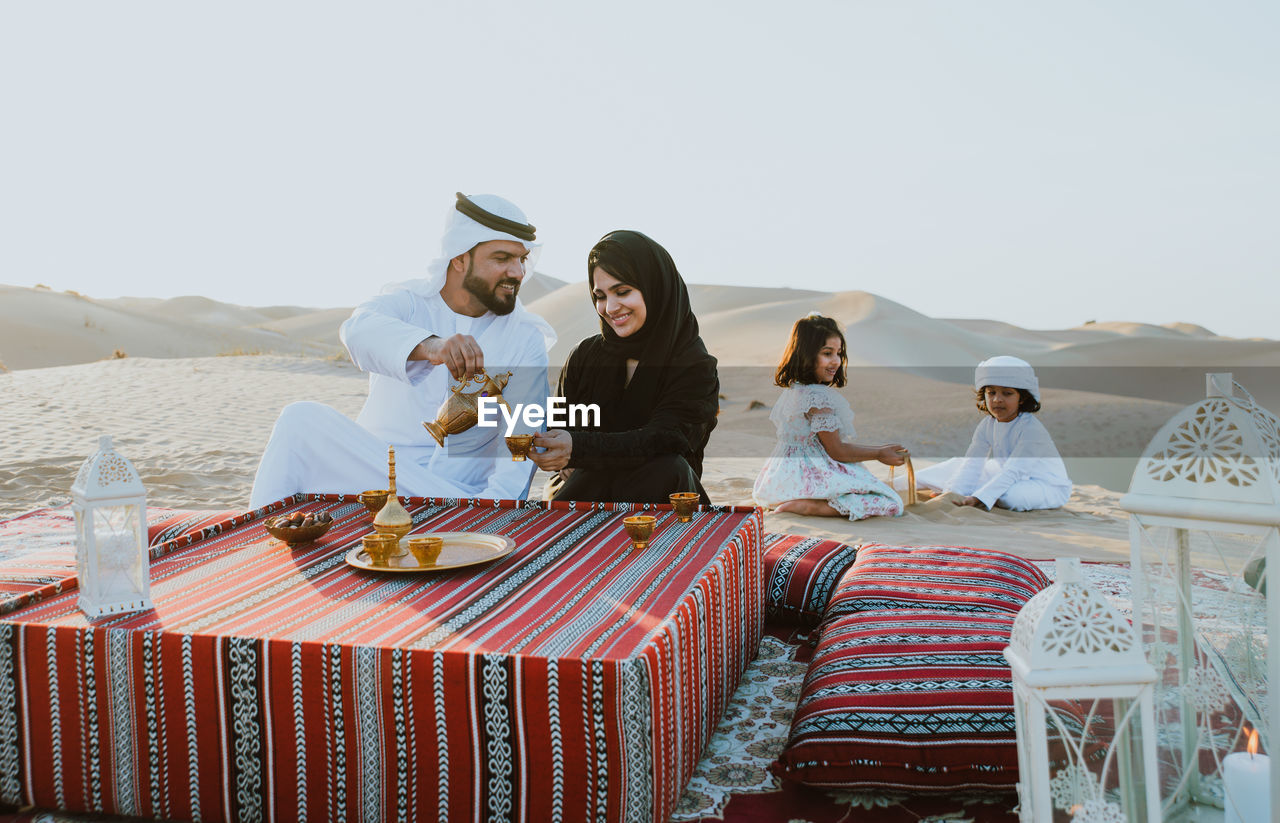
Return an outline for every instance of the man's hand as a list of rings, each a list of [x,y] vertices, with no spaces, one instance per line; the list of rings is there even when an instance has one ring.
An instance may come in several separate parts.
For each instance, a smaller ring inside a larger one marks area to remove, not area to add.
[[[455,380],[467,380],[483,369],[484,362],[483,353],[477,342],[471,335],[456,334],[446,338],[432,336],[418,344],[409,356],[409,360],[425,360],[437,365],[445,365]]]
[[[547,471],[557,471],[566,467],[569,461],[572,451],[572,438],[569,432],[557,429],[545,432],[535,433],[533,444],[535,449],[539,447],[544,448],[543,452],[531,451],[529,458],[541,469]]]
[[[952,500],[952,504],[959,506],[975,507],[984,511],[988,510],[983,502],[974,496],[967,496],[959,500]]]

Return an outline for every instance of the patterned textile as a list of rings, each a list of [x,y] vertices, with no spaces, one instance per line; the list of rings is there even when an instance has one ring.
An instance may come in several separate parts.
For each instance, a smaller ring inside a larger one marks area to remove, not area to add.
[[[1016,614],[1033,595],[1050,584],[1048,579],[1032,562],[1003,552],[965,547],[909,547],[866,544],[859,549],[857,559],[831,597],[824,620],[829,621],[846,614],[887,609],[931,609],[978,613],[996,611]]]
[[[803,821],[807,823],[920,823],[924,821],[966,821],[970,823],[1017,823],[1014,794],[986,791],[923,794],[888,790],[823,790],[781,780],[769,772],[769,764],[782,752],[807,666],[807,647],[765,635],[756,658],[744,674],[673,813],[672,823],[762,823],[766,821]],[[1124,614],[1130,613],[1128,565],[1085,563],[1084,574]],[[124,820],[114,816],[31,811],[20,814],[0,814],[0,823],[103,823]],[[1244,721],[1234,702],[1227,712],[1214,715],[1212,735],[1244,745],[1237,732]],[[1208,573],[1201,580],[1197,571],[1197,596],[1224,589],[1231,580]],[[1053,575],[1052,562],[1036,561],[1046,575]],[[1180,727],[1159,730],[1161,735],[1177,737]],[[1173,764],[1167,763],[1160,768],[1173,771]]]
[[[857,547],[835,541],[788,534],[766,533],[763,542],[766,616],[770,620],[812,628],[820,623],[832,593],[844,573],[854,563]]]
[[[383,574],[350,568],[343,557],[369,530],[369,514],[349,496],[298,496],[284,511],[331,511],[336,523],[320,541],[292,549],[266,535],[259,510],[240,525],[161,551],[151,566],[153,610],[85,621],[72,591],[14,611],[0,626],[0,781],[0,803],[189,820],[370,820],[403,818],[484,819],[666,821],[762,635],[761,514],[755,509],[704,508],[687,524],[677,523],[669,507],[409,499],[415,531],[471,531],[507,535],[518,543],[514,553],[485,565],[432,574]],[[633,550],[620,520],[636,508],[649,508],[659,521],[648,550]]]
[[[152,509],[148,507],[147,517],[148,523],[148,546],[155,546],[200,533],[199,539],[215,534],[246,521],[245,514],[234,510],[222,511]]]
[[[0,615],[75,587],[76,570],[75,543],[75,520],[70,506],[55,508],[42,508],[0,522]],[[253,512],[244,513],[204,511],[181,511],[152,507],[147,507],[148,537],[152,558],[284,508],[283,500]]]
[[[0,522],[0,614],[65,590],[73,581],[75,574],[75,522],[69,508],[61,509],[40,509]]]
[[[782,779],[823,787],[949,792],[970,789],[1013,789],[1017,781],[1017,759],[1011,671],[1001,652],[1008,644],[1015,615],[1001,612],[975,613],[898,609],[850,614],[827,622],[805,680],[786,748],[772,768]]]
[[[784,782],[770,772],[770,765],[783,750],[807,666],[798,659],[804,648],[766,636],[754,661],[748,667],[673,814],[671,823],[700,823],[705,820],[729,823],[920,823],[924,820],[968,821],[972,823],[1018,823],[1010,812],[1015,800],[1006,793],[977,792],[922,795],[888,790],[821,790],[793,782]]]

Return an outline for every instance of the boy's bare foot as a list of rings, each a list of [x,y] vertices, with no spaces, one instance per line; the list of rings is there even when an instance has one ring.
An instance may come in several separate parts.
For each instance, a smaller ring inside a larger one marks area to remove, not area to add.
[[[818,499],[796,499],[779,504],[773,511],[778,512],[787,512],[810,516],[842,516],[840,512],[833,508],[826,500]]]

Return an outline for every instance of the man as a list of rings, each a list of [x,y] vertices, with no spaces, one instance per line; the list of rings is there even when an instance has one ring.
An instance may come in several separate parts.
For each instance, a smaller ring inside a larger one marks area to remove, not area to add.
[[[387,445],[396,446],[398,493],[409,496],[476,497],[518,499],[526,498],[534,464],[513,461],[503,444],[504,427],[477,427],[449,436],[441,449],[421,424],[435,419],[438,409],[458,380],[466,380],[483,368],[491,376],[512,371],[504,396],[513,407],[516,402],[546,405],[548,352],[556,337],[547,323],[524,309],[517,296],[536,249],[535,232],[522,211],[505,199],[491,195],[458,196],[446,221],[441,256],[429,265],[427,279],[395,284],[357,308],[341,328],[340,336],[356,366],[370,373],[369,397],[355,422],[328,406],[312,402],[290,403],[279,416],[258,468],[250,502],[254,509],[297,492],[350,493],[387,486]]]

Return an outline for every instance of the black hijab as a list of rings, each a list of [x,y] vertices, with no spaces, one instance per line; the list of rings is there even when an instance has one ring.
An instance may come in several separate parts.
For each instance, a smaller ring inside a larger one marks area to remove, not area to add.
[[[643,365],[653,366],[671,362],[674,354],[683,353],[692,346],[701,346],[698,323],[692,311],[686,286],[669,253],[659,244],[640,232],[623,230],[608,233],[591,250],[588,261],[588,284],[594,306],[594,273],[598,266],[622,282],[640,291],[645,301],[646,319],[642,328],[626,338],[619,337],[604,316],[599,318],[605,351],[618,356],[637,359]]]
[[[640,292],[645,302],[645,324],[631,336],[620,338],[604,317],[600,318],[601,336],[584,340],[562,376],[562,390],[567,382],[572,384],[570,402],[594,402],[600,404],[605,431],[626,431],[645,427],[661,407],[663,419],[678,419],[687,443],[682,451],[696,462],[700,473],[701,453],[718,412],[718,383],[715,358],[709,354],[700,337],[697,319],[692,310],[686,286],[667,250],[641,232],[622,230],[608,233],[592,249],[588,258],[588,283],[594,307],[594,276],[597,266]],[[640,361],[631,382],[625,384],[625,362],[629,357]]]

